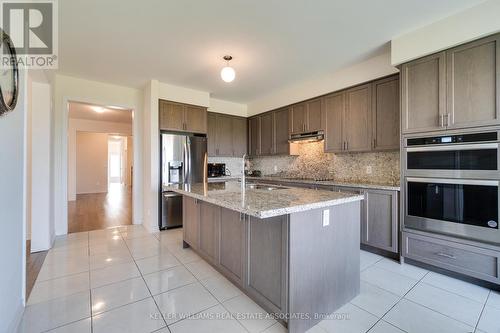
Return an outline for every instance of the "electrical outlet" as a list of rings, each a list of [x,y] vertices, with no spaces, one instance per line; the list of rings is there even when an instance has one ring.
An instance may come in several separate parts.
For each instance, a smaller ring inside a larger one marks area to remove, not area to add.
[[[325,210],[323,210],[323,227],[328,226],[329,224],[329,212],[331,212],[327,209]]]
[[[372,166],[367,166],[366,169],[366,174],[372,174]]]
[[[277,173],[278,169],[277,164],[276,166],[275,164],[273,168],[275,173],[276,171]]]

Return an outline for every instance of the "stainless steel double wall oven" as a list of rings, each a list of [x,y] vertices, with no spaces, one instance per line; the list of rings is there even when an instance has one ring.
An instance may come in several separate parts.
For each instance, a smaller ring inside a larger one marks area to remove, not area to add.
[[[500,194],[500,145],[499,140],[500,130],[483,132],[404,138],[402,168],[404,168],[403,178],[404,202],[404,226],[408,228],[450,235],[493,244],[500,244],[500,236],[498,215]]]

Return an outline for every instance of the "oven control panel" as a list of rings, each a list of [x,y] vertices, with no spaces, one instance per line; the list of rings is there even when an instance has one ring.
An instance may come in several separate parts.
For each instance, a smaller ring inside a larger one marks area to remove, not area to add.
[[[437,136],[433,137],[429,137],[415,138],[407,139],[407,146],[420,146],[425,145],[444,144],[465,143],[469,143],[473,142],[475,143],[482,142],[497,141],[498,137],[497,132],[487,132],[483,133],[477,133],[457,135]]]

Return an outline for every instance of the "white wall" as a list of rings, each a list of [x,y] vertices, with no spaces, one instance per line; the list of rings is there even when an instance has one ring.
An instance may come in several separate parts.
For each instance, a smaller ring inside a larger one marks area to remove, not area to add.
[[[210,105],[210,95],[208,92],[191,89],[172,85],[153,80],[157,85],[157,93],[159,98],[166,100],[195,105],[209,107]]]
[[[16,328],[21,318],[24,304],[25,274],[26,192],[26,157],[27,133],[26,129],[27,121],[27,95],[26,91],[27,87],[25,72],[20,71],[20,90],[17,105],[14,111],[0,117],[0,175],[1,179],[0,192],[0,223],[1,227],[0,238],[0,265],[1,269],[0,280],[0,332],[16,332]]]
[[[210,98],[210,106],[207,111],[222,113],[227,114],[244,117],[248,117],[247,109],[247,105],[238,103],[230,102],[223,100],[212,98]]]
[[[57,74],[53,79],[54,93],[54,119],[53,124],[54,148],[53,159],[54,165],[53,169],[54,183],[54,216],[56,227],[56,235],[67,233],[67,185],[68,178],[67,169],[67,132],[68,125],[67,104],[70,100],[110,106],[117,106],[133,109],[133,138],[135,147],[143,147],[142,139],[143,135],[143,109],[144,103],[143,94],[141,90],[111,84],[88,80]],[[140,149],[134,149],[134,159],[141,162],[135,164],[133,196],[133,223],[138,224],[142,223],[143,212],[141,199],[142,195],[142,153]]]
[[[108,178],[108,134],[103,133],[77,132],[76,137],[76,174],[77,181],[76,190],[77,194],[94,193],[100,193],[107,192]]]
[[[132,124],[91,120],[83,119],[76,119],[70,118],[68,126],[68,197],[68,201],[72,201],[76,200],[76,185],[77,181],[76,172],[76,161],[77,157],[76,152],[76,135],[77,131],[115,134],[119,134],[128,136],[132,135]],[[91,191],[86,193],[92,193]]]
[[[29,104],[31,104],[31,117],[32,121],[31,132],[31,197],[31,228],[32,232],[31,243],[31,251],[35,252],[49,249],[53,241],[55,235],[54,226],[54,222],[51,216],[51,208],[50,195],[52,188],[50,172],[51,166],[50,162],[52,146],[51,141],[51,91],[49,83],[31,82],[31,98]]]
[[[489,35],[500,31],[500,1],[496,0],[489,0],[478,5],[460,12],[411,32],[393,38],[391,42],[392,50],[391,63],[396,65],[461,44],[476,39]]]
[[[393,67],[390,62],[390,54],[388,50],[386,53],[380,55],[354,65],[329,74],[317,79],[300,83],[287,87],[251,102],[248,105],[248,116],[271,110],[335,91],[351,86],[382,77],[399,72],[397,68]]]

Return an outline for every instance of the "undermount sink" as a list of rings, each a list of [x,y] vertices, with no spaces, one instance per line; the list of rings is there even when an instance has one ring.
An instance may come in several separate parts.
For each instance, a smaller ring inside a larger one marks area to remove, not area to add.
[[[265,190],[270,191],[275,190],[286,189],[286,187],[277,186],[261,184],[246,184],[246,188],[250,189],[261,190]]]

